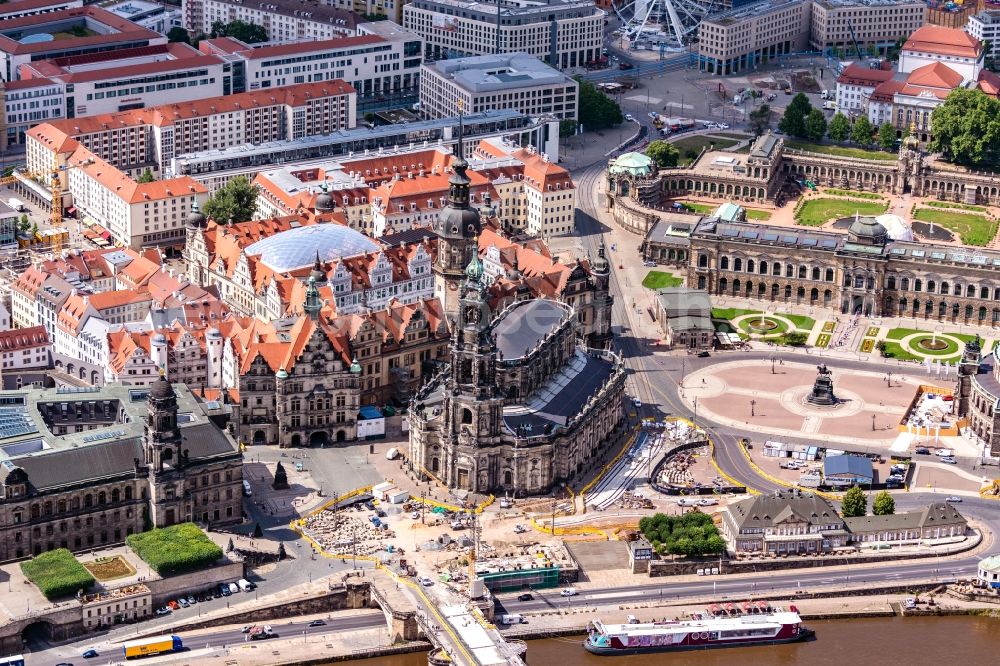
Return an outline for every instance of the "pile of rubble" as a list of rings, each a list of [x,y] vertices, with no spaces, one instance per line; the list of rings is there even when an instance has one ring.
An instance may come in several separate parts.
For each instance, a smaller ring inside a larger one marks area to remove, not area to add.
[[[684,451],[672,456],[665,464],[660,473],[659,483],[663,485],[687,487],[694,484],[694,477],[690,469],[695,462],[695,456],[693,451]]]
[[[617,501],[617,505],[622,508],[629,509],[651,509],[655,508],[653,502],[649,499],[638,493],[629,491],[625,491]]]
[[[393,535],[391,531],[376,526],[362,514],[353,514],[342,511],[321,511],[305,520],[304,528],[307,534],[329,552],[345,554],[373,555],[386,549],[384,538]]]

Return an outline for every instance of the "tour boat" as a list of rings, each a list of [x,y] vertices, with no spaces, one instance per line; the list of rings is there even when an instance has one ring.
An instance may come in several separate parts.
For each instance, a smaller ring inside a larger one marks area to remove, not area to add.
[[[690,619],[647,623],[605,624],[598,619],[591,623],[583,648],[596,655],[623,655],[654,652],[780,644],[808,640],[815,632],[802,626],[800,617],[794,605],[787,612],[765,605],[754,605],[748,614],[742,614],[731,603],[722,608],[715,606],[703,615],[697,614]]]

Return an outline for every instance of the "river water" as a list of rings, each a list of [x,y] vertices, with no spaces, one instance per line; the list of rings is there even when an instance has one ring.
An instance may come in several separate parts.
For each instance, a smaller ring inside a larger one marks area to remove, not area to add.
[[[602,657],[589,654],[580,646],[583,636],[528,641],[527,659],[529,666],[547,666],[560,663],[575,666],[651,666],[656,663],[674,666],[730,666],[734,664],[816,666],[858,666],[892,664],[907,665],[955,664],[962,666],[975,666],[1000,663],[1000,619],[964,616],[950,617],[896,618],[874,618],[843,620],[809,621],[804,624],[817,632],[816,640],[807,643],[749,648],[719,649],[634,656]],[[351,661],[352,666],[427,666],[426,656],[423,652]]]

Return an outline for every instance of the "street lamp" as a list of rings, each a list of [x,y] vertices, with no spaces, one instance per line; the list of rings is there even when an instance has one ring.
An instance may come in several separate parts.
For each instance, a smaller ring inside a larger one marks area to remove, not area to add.
[[[888,369],[886,378],[887,382],[887,388],[891,388],[891,377],[892,373],[890,369],[889,371]]]
[[[421,523],[424,524],[424,515],[426,495],[426,491],[421,491]]]
[[[771,374],[776,374],[775,367],[776,357],[772,356],[770,360],[771,360]]]
[[[876,421],[876,416],[873,412],[872,417],[872,431],[874,432],[876,429],[875,423]]]
[[[753,399],[750,400],[751,413],[751,417],[755,417],[755,409],[756,401]]]

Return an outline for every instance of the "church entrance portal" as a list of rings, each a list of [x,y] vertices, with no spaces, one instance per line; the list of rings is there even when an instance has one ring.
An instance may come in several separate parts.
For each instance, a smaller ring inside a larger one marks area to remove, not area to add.
[[[312,447],[325,447],[329,442],[329,434],[325,431],[315,431],[310,435],[309,444]]]

